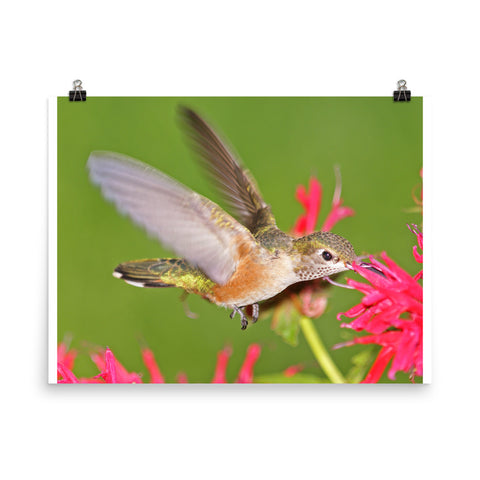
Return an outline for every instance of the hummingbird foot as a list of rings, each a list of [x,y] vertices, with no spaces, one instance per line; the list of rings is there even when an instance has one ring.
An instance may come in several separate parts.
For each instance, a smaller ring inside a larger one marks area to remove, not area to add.
[[[253,304],[252,305],[252,323],[256,323],[259,317],[259,304],[255,303]]]
[[[242,307],[238,307],[234,305],[232,313],[230,314],[230,318],[233,319],[237,313],[241,318],[241,329],[244,330],[246,329],[248,325],[248,321]]]
[[[188,294],[185,290],[181,295],[180,300],[182,303],[184,310],[185,315],[189,318],[193,319],[197,319],[199,315],[191,311],[189,307],[187,299],[188,295]]]

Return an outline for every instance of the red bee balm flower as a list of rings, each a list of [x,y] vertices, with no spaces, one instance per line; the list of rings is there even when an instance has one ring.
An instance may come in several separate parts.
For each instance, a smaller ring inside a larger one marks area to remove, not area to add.
[[[248,348],[244,362],[241,368],[237,378],[236,383],[253,383],[253,368],[259,357],[261,352],[261,347],[257,344],[251,344]]]
[[[296,199],[301,203],[305,210],[305,213],[299,216],[293,229],[293,233],[298,237],[314,232],[320,209],[322,192],[322,188],[318,180],[312,177],[309,182],[309,189],[308,194],[306,188],[302,185],[298,186],[296,190]]]
[[[411,378],[423,374],[423,289],[419,282],[422,276],[422,271],[413,277],[402,269],[383,252],[382,258],[386,265],[370,257],[372,268],[354,264],[352,269],[369,281],[371,285],[349,279],[347,284],[365,294],[361,302],[346,312],[338,315],[338,320],[342,315],[355,320],[341,325],[359,331],[367,331],[373,335],[358,338],[336,346],[336,348],[358,344],[377,344],[382,347],[378,356],[362,383],[377,383],[391,359],[392,364],[387,377],[394,381],[396,371],[403,371],[411,374]],[[423,245],[423,236],[415,225],[411,230],[416,234],[420,249]],[[422,257],[414,246],[414,255],[417,262],[422,262]]]
[[[77,354],[76,350],[69,350],[66,343],[63,342],[58,345],[57,350],[57,361],[60,367],[65,373],[72,370],[75,359]],[[57,379],[60,379],[62,377],[59,372],[57,375]]]
[[[76,352],[72,351],[70,355],[65,344],[61,343],[58,348],[58,360],[57,365],[58,383],[142,383],[142,376],[136,373],[130,373],[115,357],[113,353],[108,347],[103,351],[90,355],[101,373],[91,378],[77,378],[72,371]],[[253,372],[254,366],[260,355],[261,347],[257,344],[252,344],[248,347],[245,359],[238,376],[237,383],[253,383]],[[150,375],[150,383],[166,383],[157,364],[152,351],[145,347],[142,351],[142,359]],[[218,353],[215,373],[212,383],[227,383],[226,372],[228,361],[232,351],[230,347],[226,347]],[[177,383],[188,383],[186,373],[179,373],[177,377]]]
[[[165,383],[164,378],[160,371],[158,366],[155,360],[153,352],[149,349],[144,347],[141,352],[143,361],[149,372],[150,376],[150,383]]]
[[[309,182],[309,188],[308,192],[303,185],[298,186],[296,190],[296,199],[301,203],[305,210],[305,213],[299,216],[293,229],[293,234],[300,237],[314,232],[321,206],[322,186],[316,178],[312,177]],[[332,207],[322,227],[321,231],[330,231],[336,223],[345,218],[355,214],[354,210],[348,207],[342,207],[343,200],[341,198],[341,182],[338,174],[337,177],[337,182],[332,202]]]

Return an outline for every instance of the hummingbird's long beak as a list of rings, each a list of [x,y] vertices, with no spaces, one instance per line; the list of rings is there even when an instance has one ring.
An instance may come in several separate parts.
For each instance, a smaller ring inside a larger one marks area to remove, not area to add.
[[[376,267],[374,266],[370,263],[364,262],[362,262],[358,265],[364,268],[367,268],[384,277],[387,278],[385,274],[380,270]],[[344,264],[347,269],[352,270],[353,270],[353,268],[351,262],[345,260]],[[363,257],[357,257],[356,261],[357,260],[359,260]]]
[[[384,277],[387,278],[385,274],[380,270],[371,264],[369,263],[363,262],[359,265],[362,266],[360,267],[367,268]]]

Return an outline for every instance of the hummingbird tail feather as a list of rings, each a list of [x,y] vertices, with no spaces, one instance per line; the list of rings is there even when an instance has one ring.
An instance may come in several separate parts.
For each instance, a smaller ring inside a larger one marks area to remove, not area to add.
[[[147,259],[131,261],[120,264],[114,270],[113,275],[131,285],[139,287],[148,288],[178,287],[182,288],[188,292],[202,294],[207,292],[214,283],[200,270],[188,263],[185,259],[179,258],[166,258],[164,259]]]
[[[114,277],[122,279],[127,283],[134,286],[146,288],[165,287],[173,287],[176,285],[162,281],[161,269],[157,267],[162,264],[162,259],[149,259],[147,260],[142,260],[126,262],[121,264],[116,267],[113,273]],[[168,263],[164,265],[167,267]]]

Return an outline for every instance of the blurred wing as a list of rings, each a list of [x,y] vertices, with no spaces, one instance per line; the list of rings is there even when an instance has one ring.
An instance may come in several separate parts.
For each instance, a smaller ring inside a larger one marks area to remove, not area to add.
[[[180,115],[188,133],[193,142],[193,148],[199,153],[203,165],[211,176],[220,192],[221,192],[232,211],[245,226],[251,230],[255,224],[258,211],[267,207],[259,192],[254,180],[247,170],[243,168],[229,149],[207,123],[198,115],[188,108],[180,107]]]
[[[97,151],[91,154],[88,160],[88,167],[92,182],[100,187],[104,196],[114,204],[120,212],[127,215],[137,224],[145,228],[148,233],[160,240],[162,244],[171,249],[194,265],[199,267],[210,278],[217,283],[225,284],[236,269],[238,258],[237,246],[239,242],[249,242],[253,245],[255,241],[249,231],[211,201],[192,191],[161,172],[141,162],[117,153]]]

